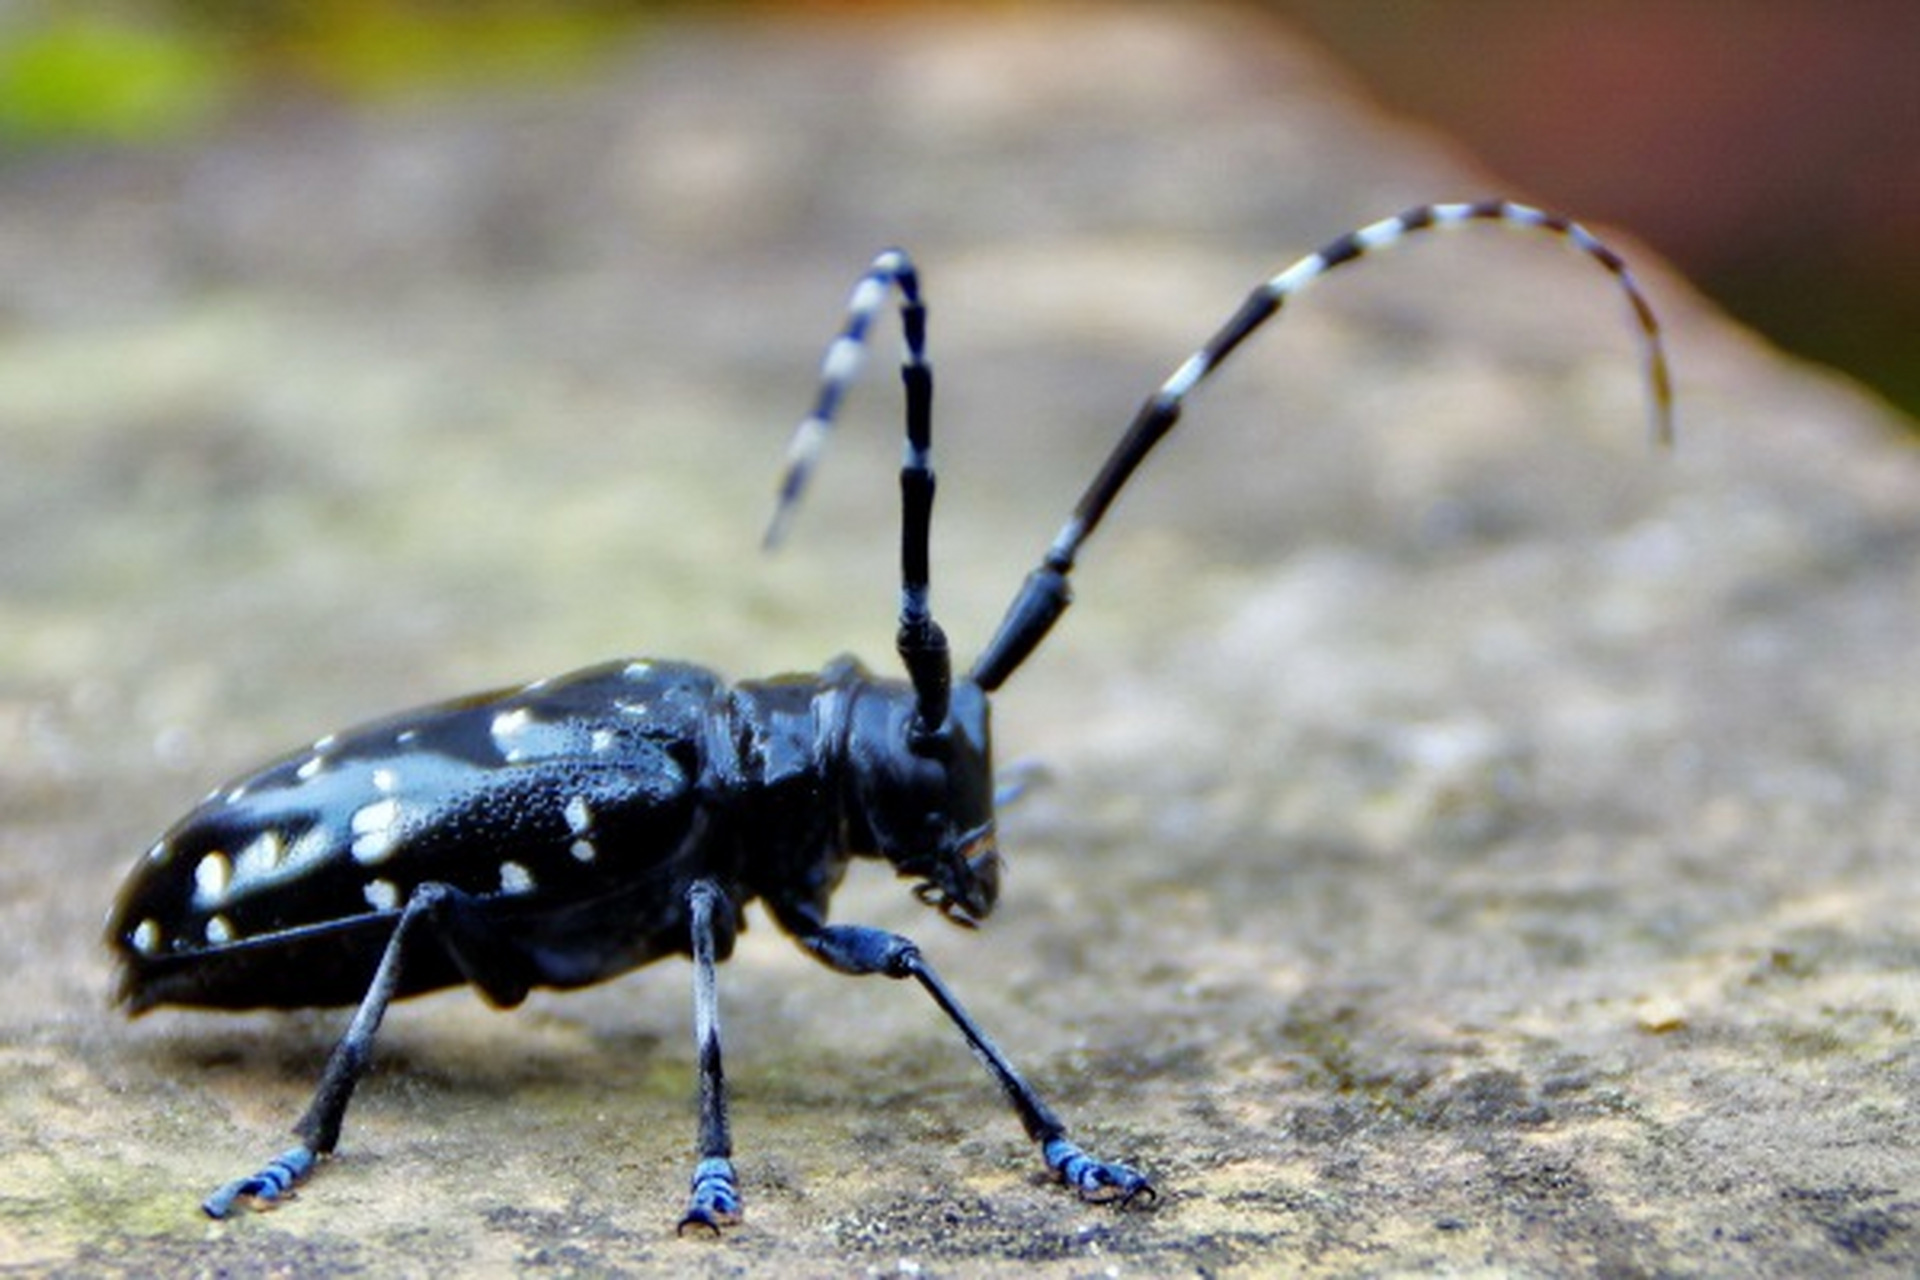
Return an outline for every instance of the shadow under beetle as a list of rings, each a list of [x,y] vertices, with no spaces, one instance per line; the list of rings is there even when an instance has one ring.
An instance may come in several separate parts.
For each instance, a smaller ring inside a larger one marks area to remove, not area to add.
[[[932,382],[917,273],[904,252],[881,253],[853,289],[844,328],[825,353],[817,401],[795,436],[768,542],[776,540],[800,496],[882,306],[897,292],[904,335],[905,436],[899,650],[908,679],[879,679],[848,657],[815,674],[729,684],[701,667],[668,661],[622,661],[412,711],[332,736],[215,791],[157,842],[130,874],[107,925],[120,966],[117,997],[133,1015],[164,1004],[221,1008],[358,1006],[294,1131],[298,1144],[205,1200],[208,1216],[280,1200],[332,1149],[390,1001],[463,983],[497,1006],[516,1006],[533,987],[580,988],[677,953],[692,959],[699,1084],[698,1157],[680,1227],[714,1231],[741,1218],[723,1078],[714,965],[731,953],[745,906],[757,898],[809,954],[840,973],[916,980],[942,1009],[1002,1088],[1049,1170],[1087,1200],[1144,1204],[1156,1193],[1142,1172],[1086,1154],[907,938],[869,927],[828,923],[829,901],[853,857],[883,857],[948,921],[971,927],[991,913],[999,890],[988,699],[1033,652],[1068,605],[1075,557],[1137,467],[1178,419],[1185,397],[1298,290],[1327,272],[1425,229],[1482,220],[1548,232],[1600,263],[1623,289],[1639,326],[1658,439],[1670,436],[1671,396],[1658,322],[1621,258],[1575,222],[1521,204],[1490,202],[1420,206],[1340,237],[1268,280],[1146,400],[965,677],[952,679],[947,642],[929,607]]]

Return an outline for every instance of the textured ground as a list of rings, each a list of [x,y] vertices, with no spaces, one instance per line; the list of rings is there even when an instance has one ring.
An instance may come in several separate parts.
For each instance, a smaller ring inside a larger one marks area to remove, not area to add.
[[[969,657],[1135,403],[1266,273],[1335,232],[1421,199],[1488,192],[1431,142],[1377,120],[1279,32],[1195,6],[1180,19],[1101,9],[654,31],[577,92],[443,102],[360,116],[296,109],[175,154],[15,164],[0,176],[0,885],[0,1258],[32,1272],[171,1274],[1151,1274],[1471,1272],[1756,1275],[1920,1270],[1920,886],[1911,867],[1920,829],[1920,458],[1884,412],[1843,385],[1758,349],[1641,258],[1681,369],[1681,448],[1649,451],[1629,329],[1603,275],[1561,250],[1490,232],[1449,236],[1327,284],[1208,392],[1087,552],[1076,611],[998,701],[1001,753],[1042,758],[1053,778],[1005,819],[1005,907],[979,937],[952,932],[877,872],[846,890],[841,915],[911,931],[1093,1147],[1151,1170],[1164,1194],[1145,1214],[1079,1207],[1049,1185],[975,1063],[912,990],[832,978],[759,923],[722,977],[748,1222],[717,1244],[674,1239],[693,1126],[684,965],[497,1016],[459,992],[396,1009],[338,1158],[284,1211],[211,1226],[196,1198],[275,1148],[341,1019],[111,1014],[98,923],[126,866],[207,785],[281,749],[385,709],[634,652],[697,657],[742,675],[891,650],[894,425],[890,375],[862,394],[786,553],[755,554],[779,456],[847,287],[874,249],[901,240],[926,267],[941,385],[937,603]]]

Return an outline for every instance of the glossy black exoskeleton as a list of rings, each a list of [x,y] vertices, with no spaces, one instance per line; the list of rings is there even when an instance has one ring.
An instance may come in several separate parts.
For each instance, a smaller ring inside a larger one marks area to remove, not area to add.
[[[682,1226],[715,1230],[740,1216],[721,1061],[715,964],[730,954],[745,906],[757,899],[801,946],[835,971],[915,979],[942,1008],[1003,1089],[1048,1168],[1085,1198],[1139,1204],[1155,1194],[1143,1174],[1086,1154],[905,937],[828,920],[829,901],[854,857],[883,858],[950,921],[972,926],[993,911],[999,886],[987,698],[1027,659],[1067,607],[1074,557],[1139,464],[1177,420],[1185,397],[1294,293],[1324,273],[1426,228],[1484,219],[1554,233],[1610,270],[1630,301],[1644,341],[1659,436],[1667,436],[1670,395],[1657,323],[1623,262],[1576,223],[1520,205],[1497,202],[1420,207],[1341,237],[1257,287],[1224,326],[1148,398],[965,678],[952,678],[946,640],[929,611],[932,385],[916,271],[899,250],[881,254],[853,290],[846,327],[827,351],[816,407],[797,433],[770,541],[794,508],[882,305],[897,291],[906,342],[900,650],[908,679],[878,679],[847,658],[814,675],[732,684],[684,662],[619,661],[520,687],[442,703],[331,736],[214,792],[159,840],[132,873],[107,923],[120,963],[119,998],[133,1014],[164,1004],[234,1009],[358,1005],[286,1152],[207,1198],[205,1212],[222,1218],[239,1202],[274,1203],[331,1151],[391,1000],[464,983],[497,1005],[514,1006],[533,989],[591,985],[672,954],[691,957],[700,1084],[698,1155]]]
[[[615,662],[523,687],[428,707],[329,737],[211,797],[156,845],[121,897],[118,932],[132,929],[120,989],[135,1013],[162,1003],[227,1008],[331,1006],[359,1002],[401,907],[421,884],[443,884],[470,900],[446,911],[450,926],[412,938],[402,953],[394,998],[470,982],[498,1005],[518,1004],[533,987],[579,988],[687,948],[687,886],[706,878],[729,904],[759,900],[797,937],[818,931],[853,849],[897,852],[895,865],[968,920],[990,912],[997,887],[985,696],[963,684],[939,763],[895,751],[913,706],[901,683],[878,681],[849,659],[815,677],[728,684],[706,670],[679,662]],[[958,859],[916,857],[927,848],[967,851]]]

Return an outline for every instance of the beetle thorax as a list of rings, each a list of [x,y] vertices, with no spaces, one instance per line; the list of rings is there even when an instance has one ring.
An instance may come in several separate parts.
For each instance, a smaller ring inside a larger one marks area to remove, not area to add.
[[[917,894],[952,918],[966,923],[990,913],[998,891],[998,855],[994,845],[994,805],[988,699],[978,686],[964,681],[955,685],[947,718],[935,733],[917,725],[915,690],[905,681],[869,680],[850,690],[844,756],[846,785],[843,802],[850,852],[885,857],[900,875],[918,879]]]

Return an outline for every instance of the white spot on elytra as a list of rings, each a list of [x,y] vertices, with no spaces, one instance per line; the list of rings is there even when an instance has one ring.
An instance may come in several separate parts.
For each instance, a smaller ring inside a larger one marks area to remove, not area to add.
[[[523,865],[509,860],[500,865],[500,885],[502,893],[512,895],[524,894],[531,891],[535,885],[532,873]]]
[[[202,908],[214,905],[223,899],[231,882],[232,874],[232,863],[223,852],[215,851],[203,856],[195,867],[193,903]]]
[[[286,850],[284,857],[287,864],[308,865],[329,857],[335,849],[332,833],[327,825],[316,822],[298,835]]]
[[[385,799],[368,804],[355,811],[350,821],[353,837],[351,852],[355,860],[363,864],[376,863],[391,855],[398,842],[399,805],[394,799]]]
[[[635,661],[628,664],[623,671],[623,678],[630,680],[640,680],[649,676],[653,668],[653,663],[646,661]]]
[[[564,814],[570,830],[577,838],[570,844],[570,853],[580,863],[591,863],[597,856],[597,848],[588,835],[593,825],[594,815],[586,797],[576,795],[570,799],[565,807]]]
[[[130,940],[133,947],[141,954],[151,956],[159,950],[162,936],[160,927],[155,919],[147,918],[140,921],[132,933]]]
[[[520,749],[513,740],[528,730],[535,721],[531,711],[525,708],[516,708],[496,715],[491,722],[489,731],[497,750],[510,762],[522,758]]]
[[[575,796],[565,806],[564,815],[568,824],[570,831],[577,835],[586,832],[592,824],[593,815],[585,797]]]
[[[234,859],[233,870],[235,878],[245,881],[263,876],[275,870],[280,864],[285,852],[284,842],[278,832],[270,830],[262,833],[240,851]]]
[[[590,747],[593,752],[603,754],[611,752],[617,744],[617,736],[611,730],[603,729],[595,729],[590,736]]]
[[[397,777],[391,769],[379,768],[372,771],[371,780],[376,790],[384,794],[391,794],[397,787]]]
[[[295,772],[296,778],[302,781],[309,781],[319,773],[324,766],[324,759],[317,754],[310,757],[299,766]]]
[[[224,915],[214,915],[208,921],[205,927],[205,935],[207,942],[217,945],[228,943],[234,939],[235,932],[230,921]]]
[[[400,745],[407,746],[417,741],[420,735],[419,730],[410,728],[399,732],[396,736],[396,742]]]
[[[392,911],[398,906],[399,898],[397,886],[391,881],[383,879],[376,879],[367,883],[363,890],[363,895],[370,906],[379,911]]]

